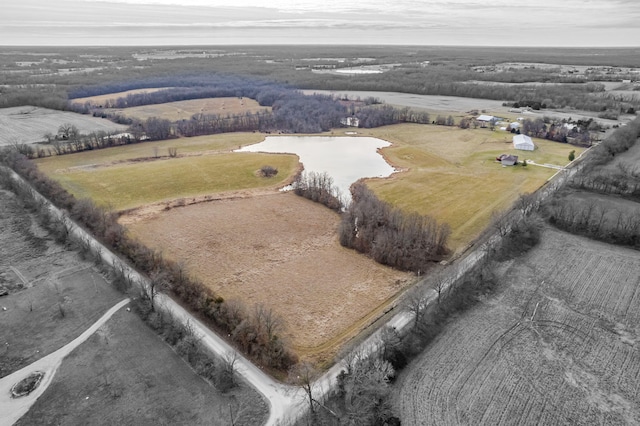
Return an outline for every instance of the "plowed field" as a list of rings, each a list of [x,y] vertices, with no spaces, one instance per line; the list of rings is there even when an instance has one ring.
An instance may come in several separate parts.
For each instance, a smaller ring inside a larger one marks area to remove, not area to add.
[[[515,261],[502,276],[500,291],[451,324],[414,363],[399,382],[397,404],[404,425],[435,424],[439,425],[576,424],[582,425],[603,424],[638,424],[640,420],[640,326],[640,252],[595,242],[553,230],[547,230],[540,245],[526,256]]]

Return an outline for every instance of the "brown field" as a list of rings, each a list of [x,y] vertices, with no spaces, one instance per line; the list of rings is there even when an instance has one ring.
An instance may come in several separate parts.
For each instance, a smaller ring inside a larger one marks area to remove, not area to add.
[[[271,107],[264,107],[259,105],[257,101],[249,98],[211,98],[188,100],[157,104],[138,106],[123,109],[111,108],[104,111],[141,120],[145,120],[153,117],[172,121],[185,120],[189,120],[194,114],[213,114],[225,116],[229,114],[233,115],[249,113],[255,113],[261,111],[269,111]]]
[[[523,257],[503,266],[498,291],[452,323],[403,374],[398,382],[396,404],[404,425],[434,424],[443,425],[475,424],[482,425],[533,424],[606,424],[611,425],[636,424],[640,423],[640,353],[637,349],[640,333],[637,325],[640,319],[639,252],[592,241],[548,228],[540,245]]]
[[[57,134],[60,126],[67,123],[75,125],[83,135],[93,132],[104,131],[108,133],[116,133],[125,131],[127,126],[117,124],[105,119],[64,111],[60,111],[37,107],[27,106],[0,109],[0,143],[0,147],[15,142],[24,143],[43,142],[45,133]]]
[[[170,87],[164,87],[160,88],[146,88],[130,90],[126,91],[93,96],[89,97],[77,98],[70,100],[73,103],[77,104],[81,104],[90,103],[98,106],[103,104],[108,101],[115,101],[119,98],[126,97],[129,95],[144,93],[151,93],[163,90],[170,89]]]
[[[262,423],[267,413],[266,405],[252,388],[244,384],[225,396],[204,381],[134,314],[121,310],[95,334],[64,360],[51,385],[32,408],[17,424],[23,425],[40,424],[82,425],[87,424],[229,424],[229,405],[236,414],[242,410],[235,424],[253,425]],[[11,192],[0,190],[0,286],[9,290],[9,295],[0,298],[0,325],[0,377],[4,377],[59,349],[78,336],[125,296],[114,289],[92,263],[81,259],[77,253],[56,243],[52,238],[18,202]]]
[[[324,207],[290,193],[281,193],[242,199],[224,200],[173,209],[129,226],[130,232],[149,246],[161,249],[167,257],[184,261],[188,270],[226,299],[240,299],[249,306],[260,303],[272,308],[286,320],[286,335],[298,355],[319,362],[331,361],[338,347],[359,332],[377,317],[392,298],[413,281],[413,276],[384,267],[361,255],[340,246],[337,236],[338,215]]]

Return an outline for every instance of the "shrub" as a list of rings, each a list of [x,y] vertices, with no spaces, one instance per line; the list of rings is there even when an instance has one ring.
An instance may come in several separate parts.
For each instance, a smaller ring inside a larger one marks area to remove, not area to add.
[[[260,173],[261,176],[266,178],[270,178],[277,175],[278,173],[278,169],[268,165],[266,165],[262,167],[261,166]]]

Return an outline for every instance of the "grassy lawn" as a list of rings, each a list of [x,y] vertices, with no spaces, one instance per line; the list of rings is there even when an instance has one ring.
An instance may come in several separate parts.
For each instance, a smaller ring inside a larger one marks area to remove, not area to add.
[[[53,173],[59,170],[74,167],[98,164],[109,164],[115,162],[156,156],[156,150],[158,156],[168,156],[168,148],[177,148],[178,155],[206,151],[215,151],[228,152],[241,146],[260,142],[264,140],[264,134],[258,133],[229,133],[225,134],[210,135],[153,142],[147,142],[91,151],[87,151],[70,155],[54,156],[35,160],[41,170],[47,173]]]
[[[503,167],[495,161],[496,156],[505,153],[519,155],[519,160],[526,159],[541,164],[567,165],[570,151],[575,149],[578,156],[583,150],[570,145],[535,139],[537,149],[532,152],[514,150],[511,142],[512,135],[503,131],[491,131],[487,129],[462,129],[439,126],[402,124],[364,131],[359,133],[391,141],[394,145],[381,151],[391,164],[404,170],[389,178],[368,180],[367,184],[383,199],[406,210],[431,215],[440,221],[448,223],[452,229],[450,245],[453,249],[461,249],[478,235],[488,225],[493,211],[507,209],[521,194],[533,192],[541,186],[555,173],[554,169],[531,165],[527,166]]]
[[[107,167],[80,169],[65,173],[54,173],[53,177],[61,182],[63,186],[77,197],[90,198],[102,205],[108,205],[117,210],[128,209],[159,201],[238,190],[257,188],[264,188],[281,184],[295,172],[299,159],[293,155],[280,155],[245,153],[222,153],[222,154],[166,159],[133,163],[117,164]],[[255,173],[264,165],[270,165],[280,170],[276,178],[262,178]]]

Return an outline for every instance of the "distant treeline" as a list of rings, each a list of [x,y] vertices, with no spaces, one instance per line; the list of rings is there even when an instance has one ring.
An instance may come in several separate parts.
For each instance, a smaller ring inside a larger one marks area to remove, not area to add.
[[[427,95],[444,95],[497,100],[520,105],[537,105],[541,108],[560,108],[569,107],[596,112],[611,111],[616,113],[627,112],[631,108],[637,110],[640,105],[640,97],[613,95],[607,94],[603,85],[599,83],[587,83],[577,84],[573,83],[541,85],[537,84],[527,84],[526,72],[519,78],[520,71],[511,73],[480,73],[447,65],[429,64],[429,66],[412,68],[406,67],[388,71],[382,75],[364,75],[348,79],[328,78],[309,78],[303,87],[310,89],[324,89],[338,91],[386,91]],[[512,85],[500,84],[474,83],[473,80],[502,81],[520,83]],[[549,81],[559,81],[550,77]],[[539,77],[530,81],[539,81]]]

